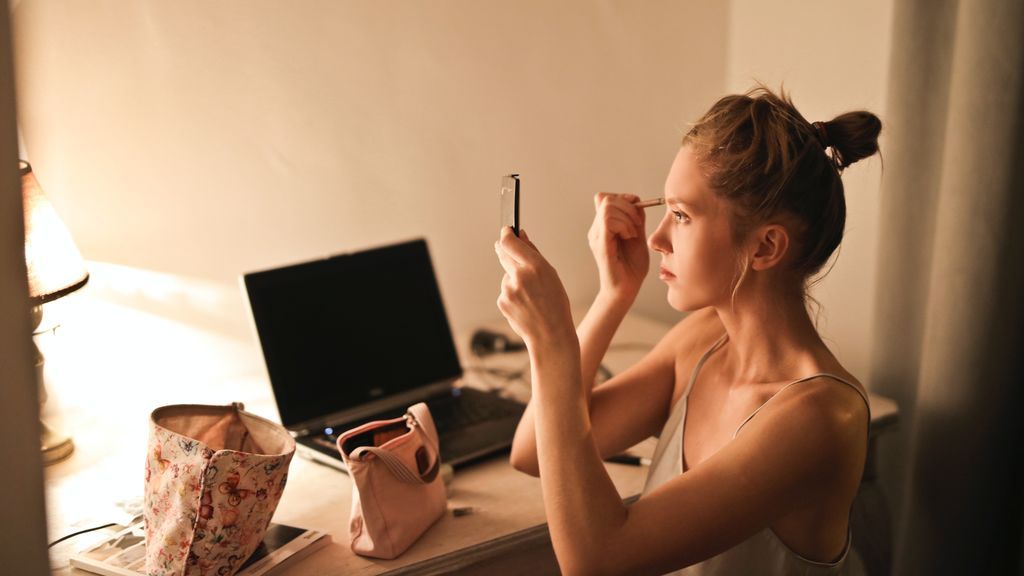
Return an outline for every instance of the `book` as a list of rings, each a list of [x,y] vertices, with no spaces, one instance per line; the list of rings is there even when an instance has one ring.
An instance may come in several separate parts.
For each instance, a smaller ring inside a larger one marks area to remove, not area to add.
[[[91,545],[70,557],[70,564],[74,567],[105,576],[145,576],[145,535],[143,522],[138,522],[116,532],[97,544]],[[281,524],[271,523],[260,545],[239,569],[235,576],[269,576],[282,567],[305,557],[330,543],[330,534]]]

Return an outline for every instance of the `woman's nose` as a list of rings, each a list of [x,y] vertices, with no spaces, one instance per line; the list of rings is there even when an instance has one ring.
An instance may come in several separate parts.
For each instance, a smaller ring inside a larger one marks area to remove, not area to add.
[[[670,253],[670,245],[665,238],[663,231],[665,220],[663,219],[653,233],[648,238],[647,243],[649,248],[654,251],[662,254],[666,254]]]

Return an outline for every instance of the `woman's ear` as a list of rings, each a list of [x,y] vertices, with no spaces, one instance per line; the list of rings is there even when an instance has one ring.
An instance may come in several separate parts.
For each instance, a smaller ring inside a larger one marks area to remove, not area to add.
[[[751,267],[755,270],[761,271],[775,267],[787,254],[789,247],[789,236],[785,227],[778,224],[767,224],[756,229],[753,239],[755,243],[754,250],[751,260]]]

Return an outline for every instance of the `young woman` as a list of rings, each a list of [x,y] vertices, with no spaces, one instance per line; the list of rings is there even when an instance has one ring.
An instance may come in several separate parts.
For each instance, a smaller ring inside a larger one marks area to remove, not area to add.
[[[865,463],[869,417],[866,392],[823,343],[809,314],[807,288],[842,240],[846,209],[840,173],[847,165],[875,153],[881,122],[870,112],[846,113],[826,123],[808,123],[787,98],[763,87],[719,100],[686,135],[665,182],[665,216],[644,245],[645,217],[634,195],[598,194],[589,241],[600,272],[600,292],[579,327],[574,327],[567,296],[557,274],[525,234],[518,238],[505,228],[495,248],[505,272],[497,305],[530,351],[533,396],[517,431],[510,460],[517,469],[540,476],[552,541],[562,571],[567,574],[659,574],[680,569],[680,574],[850,574],[849,513]],[[669,303],[678,311],[691,311],[636,365],[593,389],[596,371],[614,333],[633,302],[649,267],[648,246],[661,257],[660,278],[667,285]],[[659,440],[645,489],[637,502],[624,506],[601,461],[656,433]]]

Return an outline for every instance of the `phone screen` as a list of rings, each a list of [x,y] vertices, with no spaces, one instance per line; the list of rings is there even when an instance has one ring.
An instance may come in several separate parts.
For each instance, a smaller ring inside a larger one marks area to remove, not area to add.
[[[518,174],[511,174],[503,177],[500,190],[501,212],[501,225],[511,227],[515,235],[519,236],[520,229],[519,206],[520,182]]]

